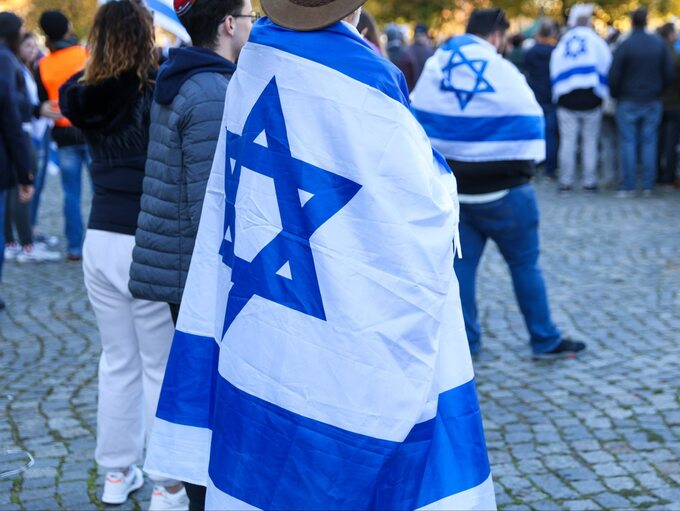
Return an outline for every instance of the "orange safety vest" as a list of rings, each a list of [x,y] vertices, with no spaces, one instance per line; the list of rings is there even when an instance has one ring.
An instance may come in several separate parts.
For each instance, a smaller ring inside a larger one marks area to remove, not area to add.
[[[38,64],[40,77],[50,101],[58,104],[59,98],[59,88],[72,76],[84,68],[88,55],[87,51],[84,47],[76,45],[50,53],[41,59]],[[65,118],[55,121],[55,125],[61,127],[68,127],[73,125]]]

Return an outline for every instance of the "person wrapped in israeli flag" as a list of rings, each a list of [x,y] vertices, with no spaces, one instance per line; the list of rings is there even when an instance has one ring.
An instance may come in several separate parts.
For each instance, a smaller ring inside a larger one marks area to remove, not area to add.
[[[479,9],[472,12],[464,35],[453,37],[429,59],[412,95],[412,103],[417,117],[422,123],[435,148],[443,152],[457,179],[460,205],[460,235],[463,257],[454,262],[459,283],[467,337],[472,355],[478,355],[482,348],[481,329],[476,302],[476,274],[488,240],[494,241],[509,266],[519,307],[524,317],[534,358],[549,358],[569,355],[585,349],[585,343],[564,338],[552,320],[544,281],[539,263],[539,208],[531,181],[535,171],[535,161],[543,159],[545,152],[543,112],[524,77],[511,63],[500,56],[509,24],[502,8]]]
[[[553,88],[553,97],[556,103],[560,97],[578,89],[592,89],[595,94],[603,100],[609,99],[609,90],[607,77],[612,58],[610,50],[606,43],[591,27],[593,6],[589,4],[577,4],[572,7],[570,13],[570,30],[562,37],[551,56],[550,71]]]
[[[206,509],[354,510],[495,509],[494,491],[453,264],[458,214],[455,180],[409,109],[404,77],[392,64],[376,55],[354,28],[364,0],[313,1],[266,0],[261,3],[268,15],[255,25],[228,90],[222,130],[202,212],[201,221],[145,467],[149,473],[207,486]]]
[[[570,10],[570,22],[573,26],[562,38],[551,55],[550,70],[554,100],[557,105],[557,116],[560,136],[559,159],[559,180],[561,193],[570,193],[576,182],[576,173],[580,147],[584,191],[591,192],[597,191],[599,180],[598,174],[599,158],[598,150],[603,112],[602,104],[609,98],[608,72],[612,61],[612,56],[607,44],[592,28],[592,18],[593,6],[589,4],[576,4]]]

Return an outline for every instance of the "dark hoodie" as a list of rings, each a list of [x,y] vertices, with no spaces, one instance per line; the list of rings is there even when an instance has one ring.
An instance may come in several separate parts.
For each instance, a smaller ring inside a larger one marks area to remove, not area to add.
[[[183,84],[190,78],[199,73],[212,72],[231,75],[236,71],[236,65],[225,59],[211,50],[198,47],[183,47],[170,50],[169,58],[160,69],[153,100],[162,105],[167,105],[171,104]]]
[[[112,78],[96,84],[79,83],[83,73],[78,73],[66,82],[60,90],[60,109],[74,126],[80,129],[86,140],[92,156],[92,177],[94,192],[88,228],[131,235],[135,234],[140,205],[148,142],[149,116],[152,99],[152,88],[140,89],[140,81],[134,72],[127,72],[117,78]]]

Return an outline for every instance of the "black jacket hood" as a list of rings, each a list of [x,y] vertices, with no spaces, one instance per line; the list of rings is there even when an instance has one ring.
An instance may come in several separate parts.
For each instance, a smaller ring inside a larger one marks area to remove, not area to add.
[[[125,120],[136,103],[136,99],[141,92],[139,79],[134,71],[129,71],[116,78],[111,78],[101,82],[93,84],[79,82],[83,75],[82,71],[75,75],[66,82],[60,89],[60,107],[63,115],[69,119],[74,126],[84,130],[113,130]]]

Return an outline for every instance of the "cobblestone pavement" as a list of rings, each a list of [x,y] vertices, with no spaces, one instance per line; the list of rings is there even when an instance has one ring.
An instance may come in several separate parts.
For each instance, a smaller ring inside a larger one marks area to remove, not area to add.
[[[589,351],[577,359],[537,363],[531,359],[524,326],[515,302],[508,273],[496,249],[488,248],[478,281],[486,347],[475,366],[500,509],[680,509],[680,413],[678,389],[680,373],[680,192],[663,191],[655,198],[618,200],[608,193],[557,197],[552,184],[537,185],[542,210],[543,262],[555,320],[566,334],[589,342]],[[104,509],[98,500],[102,479],[93,461],[96,399],[96,378],[99,344],[93,315],[86,298],[79,265],[64,263],[22,266],[8,262],[2,292],[9,308],[0,315],[0,472],[19,464],[2,455],[6,449],[26,449],[34,455],[37,463],[22,476],[0,482],[0,509]],[[51,235],[61,233],[60,192],[56,178],[49,179],[42,229]],[[151,486],[150,482],[120,509],[146,509]]]

